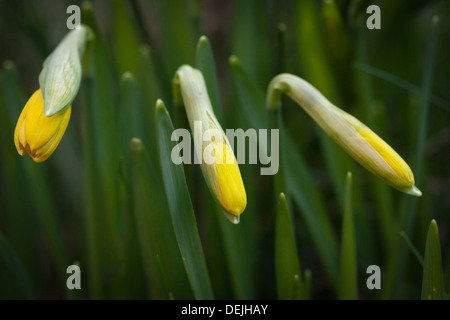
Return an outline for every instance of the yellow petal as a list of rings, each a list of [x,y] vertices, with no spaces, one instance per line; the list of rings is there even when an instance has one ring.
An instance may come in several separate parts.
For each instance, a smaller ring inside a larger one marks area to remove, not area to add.
[[[60,112],[50,117],[45,116],[44,111],[44,102],[40,88],[39,88],[28,101],[20,116],[16,126],[14,139],[18,153],[22,155],[26,152],[32,157],[35,162],[41,162],[46,160],[54,151],[60,142],[69,122],[71,113],[71,106],[67,107]]]
[[[392,183],[400,187],[407,186],[411,186],[415,183],[413,174],[410,168],[402,158],[383,140],[377,135],[373,131],[366,127],[361,127],[363,128],[358,129],[358,133],[374,148],[387,163],[396,173],[399,179]]]
[[[219,143],[214,143],[214,152],[216,173],[220,194],[219,201],[222,207],[229,213],[233,215],[238,216],[244,211],[247,203],[246,194],[239,168],[233,153],[226,143],[217,142]]]

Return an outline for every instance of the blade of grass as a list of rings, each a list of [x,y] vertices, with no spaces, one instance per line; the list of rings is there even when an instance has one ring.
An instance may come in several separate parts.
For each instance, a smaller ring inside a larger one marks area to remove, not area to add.
[[[113,0],[111,4],[112,8],[112,30],[111,34],[113,38],[112,43],[118,74],[122,74],[126,72],[130,72],[134,74],[137,74],[139,70],[138,61],[140,40],[138,36],[136,27],[128,7],[127,2],[119,0]]]
[[[356,247],[356,241],[354,224],[353,220],[352,199],[352,176],[351,172],[347,172],[347,178],[345,194],[345,203],[342,227],[341,255],[340,268],[340,285],[339,298],[342,300],[354,300],[358,299],[357,280],[357,270]]]
[[[410,83],[390,73],[385,71],[369,65],[365,63],[355,62],[354,67],[359,70],[395,85],[407,91],[416,95],[422,95],[423,91],[420,87]],[[450,111],[450,103],[439,97],[434,95],[430,94],[430,102],[443,110]]]
[[[131,141],[131,163],[132,179],[133,207],[143,264],[147,282],[147,288],[150,292],[150,297],[154,299],[167,299],[172,297],[176,299],[192,299],[193,296],[185,269],[184,264],[173,228],[171,219],[168,214],[169,208],[164,191],[161,187],[163,183],[156,161],[151,161],[141,141],[134,137]]]
[[[218,209],[217,203],[212,197],[206,183],[201,183],[195,190],[202,190],[196,192],[200,198],[197,202],[205,214],[201,217],[203,228],[199,231],[203,231],[202,238],[207,239],[204,243],[205,256],[215,297],[217,300],[230,299],[236,297],[242,297],[237,293],[241,291],[239,287],[245,285],[245,282],[239,282],[240,279],[236,280],[234,276],[232,278],[231,273],[239,274],[243,268],[239,269],[245,260],[240,260],[237,254],[239,251],[235,248],[228,248],[227,244],[230,241],[226,241],[222,224],[229,224],[229,221],[220,221],[222,213]],[[235,266],[231,265],[230,261],[236,261],[240,263]],[[230,254],[237,257],[234,259],[229,257]],[[197,178],[202,179],[200,171]],[[216,254],[223,251],[226,254]]]
[[[422,256],[417,249],[412,243],[410,239],[406,234],[404,231],[400,231],[400,235],[405,241],[411,251],[417,259],[423,268],[424,266],[424,260]]]
[[[139,70],[136,76],[143,103],[142,114],[142,122],[143,132],[141,138],[145,146],[147,146],[149,150],[157,150],[155,132],[151,126],[147,125],[147,123],[155,123],[155,114],[153,108],[158,98],[166,98],[166,94],[161,85],[160,78],[158,76],[151,49],[146,45],[141,45],[139,52]]]
[[[161,167],[163,174],[163,179],[173,225],[188,276],[196,299],[213,299],[213,294],[200,239],[197,228],[197,224],[184,175],[184,171],[182,166],[176,166],[171,160],[172,147],[177,146],[170,138],[174,130],[173,126],[166,108],[161,100],[157,100],[156,114],[159,142]]]
[[[348,70],[350,67],[349,62],[350,54],[349,43],[342,17],[338,5],[334,0],[327,0],[322,3],[321,17],[322,15],[324,30],[324,37],[328,55],[330,59],[331,65],[338,79],[348,79]],[[345,90],[344,94],[348,94],[352,81],[340,82],[340,86]]]
[[[102,257],[103,251],[101,247],[100,236],[101,207],[100,200],[96,195],[96,191],[100,189],[100,184],[97,178],[97,172],[95,164],[96,160],[95,151],[95,142],[92,138],[94,135],[94,122],[92,113],[90,112],[93,101],[93,84],[91,79],[83,79],[82,90],[85,98],[83,103],[82,116],[83,125],[82,136],[82,148],[84,167],[84,186],[85,218],[87,263],[88,267],[87,272],[88,285],[91,297],[94,299],[99,299],[103,297],[102,280]]]
[[[162,46],[160,49],[163,55],[161,61],[166,67],[167,75],[166,79],[170,79],[180,65],[194,62],[195,50],[192,44],[195,43],[199,36],[198,31],[193,22],[192,8],[196,5],[193,1],[153,1],[154,6],[156,13],[159,18],[161,34],[161,42]],[[175,38],[173,35],[177,35]]]
[[[134,137],[131,143],[131,159],[132,175],[133,197],[133,208],[139,241],[140,248],[143,259],[143,265],[146,281],[146,288],[151,299],[167,299],[169,296],[169,287],[164,285],[164,281],[160,272],[157,259],[158,251],[157,246],[158,242],[157,235],[157,230],[154,230],[154,225],[160,227],[159,221],[150,221],[151,217],[156,217],[157,210],[155,210],[151,201],[154,195],[150,182],[150,174],[147,172],[148,168],[146,161],[145,153],[141,141]]]
[[[282,300],[288,300],[294,298],[302,298],[304,295],[304,287],[302,279],[300,266],[295,239],[295,233],[291,218],[287,204],[285,195],[282,192],[279,196],[279,200],[275,228],[275,269],[277,285],[277,290],[278,298]]]
[[[127,72],[122,75],[121,82],[121,87],[120,104],[118,120],[121,133],[122,151],[122,157],[129,154],[129,141],[134,137],[141,137],[144,135],[143,110],[144,109],[141,103],[139,90],[134,76],[131,72]],[[144,119],[147,121],[150,119]]]
[[[233,6],[234,11],[233,22],[233,26],[231,44],[232,52],[236,55],[240,57],[243,62],[247,67],[249,74],[257,80],[259,84],[264,84],[269,81],[272,70],[270,69],[271,65],[267,63],[270,59],[270,46],[264,45],[269,41],[267,36],[269,31],[267,22],[270,17],[263,14],[266,9],[261,1],[255,0],[249,0],[247,1],[236,1]],[[260,14],[255,14],[256,11]]]
[[[286,148],[286,138],[283,136],[287,133],[282,119],[282,112],[281,108],[269,111],[269,124],[272,130],[278,130],[279,134],[279,156],[280,160],[279,169],[274,178],[274,185],[275,193],[277,196],[281,193],[287,192],[288,190],[286,184],[286,171],[287,167],[286,160],[289,156],[289,149]],[[290,200],[287,203],[289,209],[288,212],[291,216],[292,209],[292,205]],[[272,146],[270,143],[267,150],[272,150]],[[292,215],[289,219],[293,219]],[[274,151],[270,151],[271,154]]]
[[[421,300],[444,300],[444,289],[441,252],[438,228],[435,220],[432,220],[428,231],[426,244],[424,258],[423,278]]]
[[[123,217],[123,231],[124,257],[124,272],[127,280],[123,288],[127,298],[134,299],[139,297],[142,290],[141,279],[143,275],[143,271],[141,268],[141,257],[139,249],[139,238],[137,230],[136,221],[133,211],[132,175],[130,153],[130,142],[133,137],[140,137],[143,133],[141,122],[144,116],[142,112],[144,109],[141,104],[139,92],[137,86],[136,80],[131,72],[127,72],[122,75],[121,82],[120,99],[118,115],[119,115],[119,129],[121,133],[121,150],[120,154],[122,166],[122,173],[120,181],[120,192]]]
[[[88,189],[92,193],[85,196],[92,199],[98,203],[89,209],[89,214],[97,215],[97,222],[91,221],[91,235],[87,243],[89,252],[91,246],[95,252],[89,253],[90,259],[98,260],[97,269],[92,275],[93,278],[102,277],[94,280],[93,293],[96,297],[105,296],[120,298],[122,293],[121,288],[124,282],[123,274],[124,250],[120,237],[123,230],[121,207],[119,192],[119,152],[120,141],[118,137],[117,123],[116,84],[109,53],[97,24],[91,3],[85,2],[82,7],[82,14],[83,22],[93,30],[95,36],[90,47],[86,52],[87,68],[85,75],[89,87],[87,101],[90,105],[84,109],[88,114],[86,120],[90,122],[89,134],[84,137],[83,144],[92,144],[86,147],[87,152],[85,161],[87,178],[92,184]],[[87,217],[88,222],[92,217]]]
[[[201,36],[197,44],[196,59],[196,68],[202,72],[205,82],[215,115],[220,122],[223,118],[222,109],[217,81],[215,64],[214,59],[213,53],[208,39],[206,36]]]
[[[224,236],[224,242],[225,252],[227,256],[228,267],[232,281],[234,296],[238,299],[255,299],[257,293],[255,291],[255,276],[253,273],[253,259],[256,253],[250,250],[255,247],[250,243],[248,234],[245,232],[250,229],[251,225],[254,220],[249,217],[250,212],[246,211],[250,208],[245,209],[246,219],[237,225],[232,225],[219,209],[216,204],[216,211],[210,214],[215,214],[218,218],[221,232]]]

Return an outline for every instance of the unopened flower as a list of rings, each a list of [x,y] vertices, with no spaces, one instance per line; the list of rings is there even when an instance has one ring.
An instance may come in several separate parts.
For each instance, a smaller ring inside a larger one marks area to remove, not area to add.
[[[14,139],[17,151],[21,155],[28,153],[36,163],[44,161],[55,151],[67,127],[71,112],[71,105],[79,90],[82,72],[81,59],[83,55],[88,41],[93,37],[92,32],[88,27],[81,25],[79,29],[74,29],[67,34],[53,52],[46,59],[39,77],[40,88],[31,97],[24,108],[18,120],[15,131]]]
[[[197,159],[201,159],[201,167],[203,174],[208,186],[216,200],[223,209],[226,217],[233,223],[238,223],[240,214],[244,211],[247,202],[245,189],[237,162],[228,140],[213,111],[202,73],[190,66],[184,65],[179,68],[174,79],[175,96],[178,104],[184,104],[191,129],[194,133],[194,146]]]
[[[26,104],[19,118],[15,129],[14,140],[17,151],[21,155],[28,153],[35,162],[43,162],[54,152],[60,141],[67,127],[71,113],[71,106],[67,107],[51,117],[47,117],[44,113],[44,100],[40,89],[38,89],[31,97]]]
[[[239,216],[246,207],[246,194],[239,168],[233,153],[227,143],[219,142],[213,142],[213,149],[215,161],[214,163],[216,172],[216,176],[218,188],[220,195],[222,207],[228,212],[235,216]]]
[[[332,104],[314,87],[299,77],[289,74],[280,74],[271,81],[268,92],[267,103],[269,109],[275,109],[279,107],[281,94],[285,93],[300,105],[320,126],[324,131],[358,162],[371,172],[395,188],[410,195],[421,196],[421,192],[415,185],[413,173],[404,160],[384,141],[369,128],[357,119]]]

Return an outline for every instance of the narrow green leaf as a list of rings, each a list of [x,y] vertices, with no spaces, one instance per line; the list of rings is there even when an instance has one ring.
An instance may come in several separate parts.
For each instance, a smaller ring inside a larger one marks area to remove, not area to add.
[[[322,27],[315,1],[310,0],[296,2],[295,12],[294,12],[297,34],[296,38],[300,61],[304,70],[305,76],[311,84],[320,90],[333,104],[340,105],[340,101],[335,101],[340,97],[331,68],[326,56],[327,52],[325,49],[324,31]]]
[[[103,297],[102,289],[101,270],[102,252],[100,240],[100,235],[101,207],[100,200],[96,195],[96,190],[99,190],[100,185],[95,164],[96,159],[95,150],[95,142],[92,138],[94,135],[94,122],[92,113],[90,109],[93,102],[93,85],[92,80],[87,79],[82,82],[82,89],[85,99],[82,110],[83,127],[82,134],[82,148],[84,167],[85,214],[86,244],[87,266],[87,281],[91,296],[95,299],[99,299]]]
[[[124,281],[124,269],[117,266],[123,266],[124,256],[124,248],[120,236],[123,229],[121,222],[121,202],[119,186],[119,158],[120,144],[117,122],[117,91],[110,55],[97,23],[91,3],[84,2],[82,8],[82,21],[93,30],[95,36],[85,55],[87,64],[85,75],[86,89],[86,102],[84,108],[86,120],[89,124],[83,137],[83,146],[85,147],[86,181],[89,185],[86,189],[86,198],[88,202],[87,223],[89,241],[87,243],[88,248],[93,295],[97,298],[106,296],[111,297],[121,298]]]
[[[139,52],[139,70],[136,76],[143,104],[142,113],[142,121],[146,121],[148,123],[155,123],[155,117],[154,106],[158,98],[166,98],[166,93],[163,89],[168,86],[161,87],[161,74],[157,74],[157,72],[151,48],[146,45],[141,45]],[[143,127],[143,133],[141,137],[143,143],[147,146],[149,151],[153,150],[157,150],[155,131],[152,127],[153,126],[145,125]]]
[[[245,211],[246,218],[237,225],[231,224],[227,218],[223,214],[216,203],[215,211],[209,213],[218,216],[219,224],[223,237],[223,241],[228,263],[228,267],[232,281],[233,291],[234,294],[237,299],[255,299],[256,295],[255,288],[255,276],[253,273],[253,260],[255,253],[251,241],[251,227],[254,220],[249,220],[254,217],[249,216],[250,212]]]
[[[112,44],[118,73],[122,74],[128,71],[136,75],[139,70],[138,64],[139,46],[140,41],[137,33],[137,29],[134,23],[134,17],[132,17],[126,1],[118,0],[113,0],[111,5],[112,7],[112,17],[113,19],[111,24],[112,30],[111,34],[112,38]]]
[[[158,100],[156,109],[157,115],[158,140],[159,142],[161,167],[163,174],[163,179],[173,225],[189,278],[196,299],[213,299],[213,294],[205,260],[201,243],[197,228],[197,225],[184,174],[183,166],[174,164],[171,159],[172,149],[177,146],[171,139],[172,134],[174,130],[170,117],[162,101]]]
[[[415,256],[423,268],[424,266],[424,260],[422,256],[417,249],[412,243],[410,239],[407,234],[403,231],[400,231],[400,235],[405,241],[411,251]]]
[[[179,66],[185,64],[190,64],[194,61],[195,53],[195,48],[192,44],[196,43],[199,36],[197,29],[193,21],[193,7],[196,5],[194,1],[154,1],[156,11],[156,15],[160,24],[162,48],[161,48],[162,56],[160,60],[165,66],[165,70],[167,71],[168,79],[174,74]]]
[[[140,248],[143,259],[143,265],[147,282],[147,289],[152,299],[168,299],[168,288],[164,286],[164,282],[159,271],[158,256],[158,246],[160,239],[158,239],[158,230],[154,227],[158,224],[158,229],[164,228],[158,220],[158,208],[152,207],[159,202],[153,203],[155,196],[150,179],[149,166],[147,162],[145,151],[140,140],[134,138],[131,142],[131,163],[132,175],[133,197],[133,208],[139,240]],[[169,242],[165,242],[168,250],[175,249],[168,246]]]
[[[356,241],[354,224],[353,220],[352,199],[352,176],[351,172],[348,172],[345,192],[344,211],[342,229],[341,257],[340,268],[340,275],[339,298],[346,300],[353,300],[358,299],[357,284],[357,273],[356,250]]]
[[[370,75],[395,85],[400,88],[404,90],[419,96],[422,94],[422,90],[420,87],[408,82],[403,79],[384,70],[379,69],[365,63],[355,62],[354,67],[359,70]],[[446,111],[450,111],[450,103],[447,101],[435,95],[430,95],[430,102],[441,109]]]
[[[140,247],[147,284],[147,288],[150,292],[150,296],[154,299],[168,299],[171,295],[176,299],[189,299],[193,297],[185,270],[183,259],[180,252],[170,216],[168,214],[169,208],[162,184],[162,178],[155,161],[151,162],[142,142],[134,137],[131,141],[131,156],[133,207]]]
[[[219,91],[217,83],[216,71],[213,53],[208,39],[206,36],[202,36],[199,40],[197,45],[196,58],[196,68],[202,72],[205,82],[215,115],[220,122],[223,116],[222,111],[221,103],[219,95]]]
[[[123,234],[122,240],[124,247],[124,272],[127,276],[123,288],[127,298],[134,299],[138,298],[142,292],[142,281],[143,273],[141,261],[141,254],[137,229],[137,221],[133,212],[134,205],[132,187],[132,170],[130,155],[130,142],[133,137],[142,137],[143,114],[140,113],[144,110],[141,103],[136,81],[133,74],[127,72],[122,75],[121,81],[120,100],[118,115],[118,120],[121,142],[121,150],[120,154],[121,162],[121,169],[120,190]]]
[[[279,153],[280,163],[278,172],[274,175],[274,185],[275,193],[277,196],[281,193],[287,192],[288,188],[286,183],[287,177],[286,178],[287,172],[286,173],[287,168],[286,159],[290,157],[290,153],[286,146],[286,138],[283,136],[287,133],[282,119],[282,112],[281,108],[269,111],[269,124],[272,130],[279,130]],[[287,204],[289,209],[288,212],[291,218],[292,207],[291,200]],[[272,145],[268,146],[268,150],[272,150]],[[272,151],[269,152],[272,154]]]
[[[286,182],[289,194],[299,208],[318,251],[319,256],[324,266],[324,268],[332,284],[337,287],[339,274],[338,269],[338,247],[335,233],[332,227],[331,222],[327,214],[321,194],[319,193],[314,180],[303,158],[299,152],[293,152],[296,148],[292,137],[285,133],[285,144],[287,150],[292,150],[286,162]]]
[[[144,121],[142,112],[143,108],[140,99],[139,91],[137,85],[136,80],[133,74],[129,72],[127,72],[122,75],[121,82],[120,108],[118,114],[119,125],[121,134],[122,150],[122,154],[127,154],[129,150],[129,141],[134,137],[142,137],[143,133]],[[149,119],[145,119],[147,122]]]
[[[269,31],[267,17],[259,14],[255,14],[255,12],[262,12],[265,10],[263,2],[256,0],[248,0],[246,1],[236,1],[233,5],[234,13],[233,22],[233,29],[231,41],[231,46],[233,53],[240,57],[246,66],[249,73],[257,80],[259,84],[263,84],[267,82],[272,71],[271,66],[268,62],[271,58],[270,46],[265,45],[270,38],[268,37]]]
[[[222,226],[231,223],[226,219],[220,219],[223,215],[219,208],[216,201],[211,195],[210,191],[205,183],[200,183],[200,185],[192,186],[191,192],[193,199],[195,193],[205,213],[202,218],[203,232],[202,236],[209,240],[203,243],[207,264],[214,293],[217,300],[228,299],[236,297],[241,298],[238,294],[239,290],[232,291],[234,285],[243,286],[246,281],[237,281],[231,276],[232,270],[238,275],[245,272],[245,268],[241,268],[244,263],[245,259],[240,260],[241,256],[237,256],[239,246],[235,246],[228,248],[226,238],[234,236],[232,234],[226,235]],[[230,261],[238,261],[237,266],[231,265]],[[237,257],[234,259],[229,258],[230,254]],[[201,172],[195,172],[200,178]],[[221,251],[225,254],[216,254]],[[184,169],[189,169],[187,164]],[[201,168],[195,168],[199,171]]]
[[[236,56],[231,56],[229,59],[229,64],[231,68],[232,78],[237,95],[241,106],[242,114],[247,120],[249,127],[252,127],[256,129],[260,129],[267,128],[269,122],[268,118],[269,118],[265,108],[265,95],[263,91],[256,81],[250,76],[248,72],[244,69],[240,59]]]
[[[441,252],[438,228],[435,220],[432,220],[428,231],[424,257],[424,264],[421,300],[444,300],[444,289]]]
[[[342,17],[337,4],[334,0],[324,0],[322,6],[322,15],[324,27],[324,37],[328,55],[331,59],[333,69],[340,80],[348,77],[347,68],[349,68],[348,60],[350,51],[349,48],[349,44]],[[345,88],[349,90],[348,85],[352,83],[350,81],[345,84]]]
[[[303,297],[303,284],[301,276],[301,271],[297,252],[297,248],[295,240],[295,233],[291,218],[287,204],[285,195],[281,192],[279,198],[275,230],[275,269],[277,284],[277,288],[278,298],[284,300],[292,299],[294,297]]]

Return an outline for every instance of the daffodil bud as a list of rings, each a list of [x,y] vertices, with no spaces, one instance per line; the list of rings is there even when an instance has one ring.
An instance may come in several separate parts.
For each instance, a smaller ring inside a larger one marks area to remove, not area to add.
[[[247,202],[245,189],[237,162],[228,140],[213,111],[202,73],[189,66],[185,65],[180,67],[176,73],[174,80],[174,86],[175,100],[179,103],[183,102],[185,107],[191,129],[194,133],[194,144],[197,161],[200,160],[201,167],[203,174],[208,186],[216,200],[221,206],[226,217],[233,223],[238,223],[240,214],[244,211]]]
[[[384,141],[369,128],[357,119],[332,104],[315,88],[307,82],[297,76],[289,74],[280,74],[273,79],[269,86],[267,98],[267,105],[269,109],[280,108],[281,94],[285,93],[296,102],[318,123],[320,127],[350,155],[368,170],[395,188],[410,195],[421,196],[421,192],[415,185],[413,173],[410,168],[402,158]]]
[[[43,93],[44,103],[44,112],[47,117],[52,116],[67,106],[71,104],[78,92],[80,85],[82,73],[81,59],[84,53],[88,41],[93,38],[93,34],[89,27],[80,24],[80,29],[74,29],[67,34],[51,54],[47,58],[44,62],[42,71],[39,76],[39,81],[41,89]]]
[[[38,89],[31,97],[26,104],[19,118],[15,129],[14,140],[17,151],[21,155],[28,153],[35,162],[43,162],[52,154],[58,145],[67,127],[71,113],[71,106],[68,106],[56,114],[51,117],[47,117],[44,113],[44,100],[42,96],[41,89]]]

